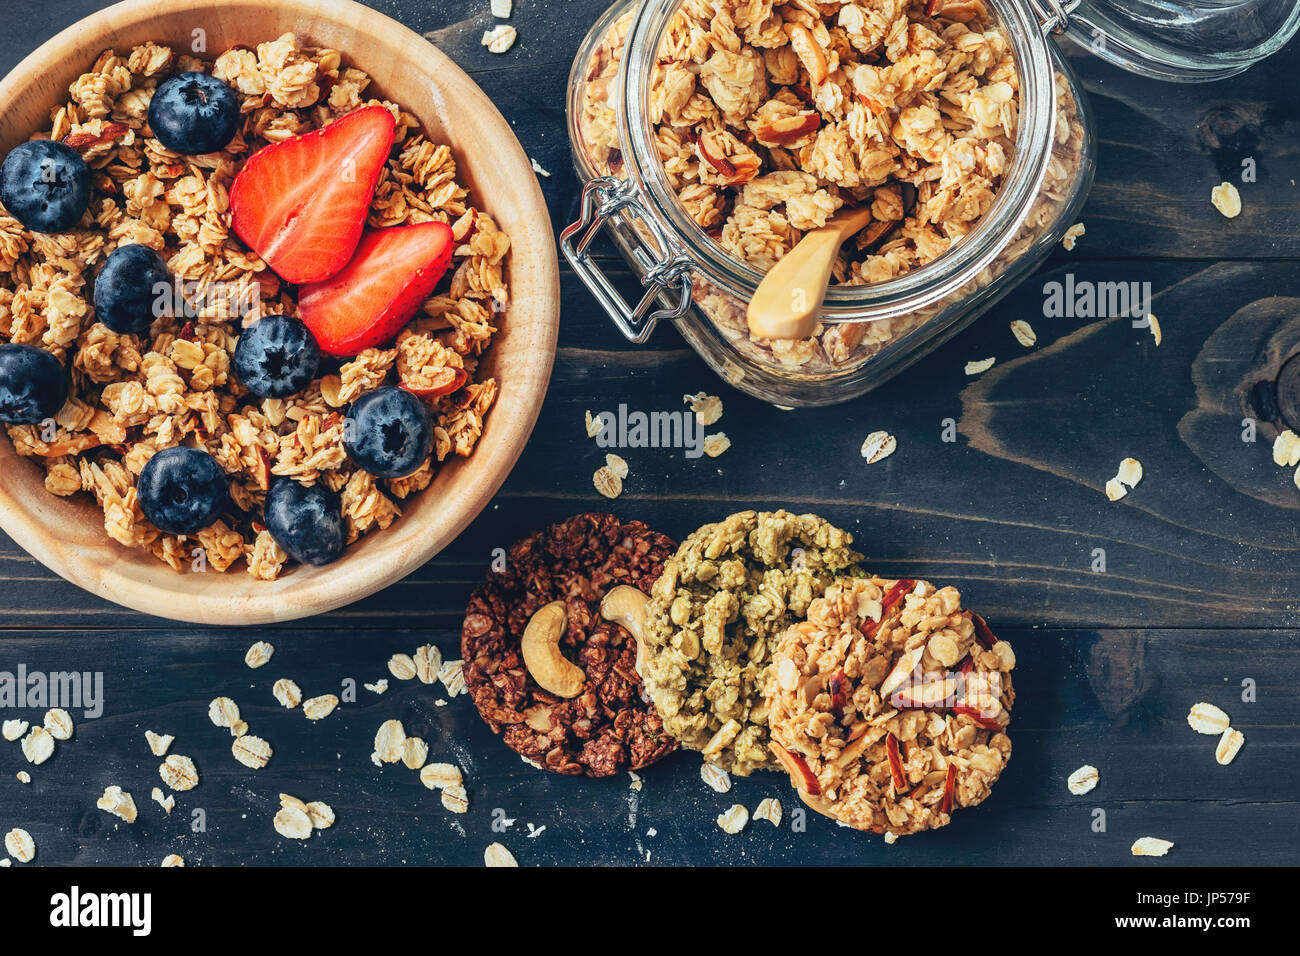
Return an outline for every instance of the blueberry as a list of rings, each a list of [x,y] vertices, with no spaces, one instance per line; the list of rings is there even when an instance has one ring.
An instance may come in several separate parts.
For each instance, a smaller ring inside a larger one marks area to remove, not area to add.
[[[420,399],[408,391],[397,387],[385,386],[366,393],[354,402],[348,412],[344,424],[344,448],[355,463],[370,474],[385,478],[403,477],[417,470],[429,456],[432,445],[432,425],[428,412]]]
[[[266,499],[264,515],[267,528],[278,544],[293,558],[303,564],[320,565],[331,563],[341,555],[346,545],[346,528],[342,516],[339,496],[320,485],[308,487],[290,478],[280,478],[271,486]]]
[[[155,306],[161,294],[158,285],[170,286],[170,275],[166,264],[160,254],[150,247],[137,244],[119,246],[109,257],[94,282],[93,303],[97,320],[118,334],[137,334],[146,331],[157,316]]]
[[[50,352],[27,344],[0,344],[0,423],[15,425],[30,425],[42,422],[58,413],[66,401],[68,390],[67,376],[61,363]]]
[[[227,146],[235,136],[240,120],[240,105],[234,90],[219,79],[201,72],[187,72],[170,77],[159,85],[151,100],[148,113],[149,125],[154,135],[166,148],[183,155],[200,155],[215,152]]]
[[[138,500],[145,517],[161,531],[176,534],[191,534],[210,526],[227,506],[229,492],[227,476],[215,459],[205,451],[191,447],[179,446],[161,450],[152,456],[142,470],[137,483]]]
[[[240,382],[256,397],[283,398],[299,393],[310,384],[319,368],[321,352],[312,334],[300,319],[282,315],[270,315],[263,318],[242,332],[234,353],[233,365]]]
[[[0,169],[0,200],[11,214],[30,230],[42,233],[57,233],[67,231],[81,219],[89,204],[91,185],[90,171],[79,153],[65,144],[47,140],[33,140],[17,146],[9,153]]]

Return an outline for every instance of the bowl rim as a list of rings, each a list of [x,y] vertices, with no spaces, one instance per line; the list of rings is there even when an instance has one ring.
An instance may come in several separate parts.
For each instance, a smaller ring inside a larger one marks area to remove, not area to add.
[[[73,23],[27,54],[0,82],[0,109],[26,95],[41,96],[48,63],[82,62],[98,40],[157,18],[158,14],[208,13],[273,6],[362,33],[382,47],[417,50],[420,57],[397,57],[393,63],[415,62],[418,73],[438,88],[429,104],[400,103],[429,129],[426,117],[446,110],[451,100],[459,110],[474,111],[493,136],[493,165],[529,172],[511,214],[528,225],[527,259],[521,258],[516,231],[511,231],[510,273],[512,292],[508,316],[527,310],[527,321],[514,325],[506,318],[488,356],[510,335],[521,336],[508,416],[500,413],[505,383],[472,456],[445,463],[438,471],[459,479],[453,508],[435,511],[436,532],[407,513],[391,526],[350,545],[342,561],[319,569],[297,566],[277,581],[259,581],[238,567],[225,574],[204,574],[202,582],[239,580],[240,586],[186,587],[194,573],[179,574],[151,555],[116,543],[95,523],[101,544],[79,545],[64,539],[88,504],[98,515],[100,506],[78,494],[76,503],[45,492],[29,496],[13,488],[15,469],[36,467],[16,454],[7,436],[0,436],[0,528],[31,556],[70,583],[118,605],[152,616],[190,623],[246,626],[289,621],[333,610],[373,594],[413,572],[458,537],[486,507],[512,471],[533,430],[546,395],[558,341],[560,284],[557,253],[548,209],[526,153],[509,124],[481,88],[435,45],[398,21],[352,0],[167,0],[161,11],[157,0],[124,0]],[[531,292],[524,304],[516,295],[520,278]],[[363,548],[370,553],[348,562],[349,555]],[[417,496],[430,496],[438,479]],[[386,90],[386,84],[376,75],[376,88]]]

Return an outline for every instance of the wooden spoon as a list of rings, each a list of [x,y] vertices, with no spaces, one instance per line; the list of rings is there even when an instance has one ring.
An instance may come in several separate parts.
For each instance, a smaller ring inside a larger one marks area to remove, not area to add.
[[[763,278],[750,301],[747,312],[748,325],[752,336],[770,339],[800,339],[809,337],[815,328],[839,248],[848,239],[873,222],[869,205],[841,212],[827,221],[825,226],[807,232],[795,247],[780,260]],[[877,223],[883,233],[895,223]]]

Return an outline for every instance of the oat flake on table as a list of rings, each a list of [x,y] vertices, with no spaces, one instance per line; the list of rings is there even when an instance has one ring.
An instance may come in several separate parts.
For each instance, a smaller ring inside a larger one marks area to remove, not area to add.
[[[753,820],[766,820],[774,826],[779,828],[782,818],[783,809],[780,800],[775,798],[765,798],[759,803],[752,816]]]
[[[1036,344],[1036,334],[1031,325],[1026,320],[1016,320],[1010,323],[1010,329],[1017,342],[1026,348],[1030,348]]]
[[[263,641],[259,641],[250,646],[245,656],[245,662],[247,666],[254,669],[259,668],[270,660],[274,652],[273,644]]]
[[[1225,218],[1232,219],[1239,215],[1242,210],[1242,204],[1239,192],[1233,184],[1225,181],[1211,190],[1211,201],[1214,206]]]
[[[489,49],[489,53],[500,54],[507,52],[514,44],[517,38],[517,31],[514,27],[507,24],[499,24],[483,34],[481,44]]]
[[[1135,856],[1145,856],[1164,857],[1175,844],[1171,841],[1151,837],[1141,837],[1131,845],[1131,853]]]
[[[967,362],[964,367],[964,371],[967,376],[973,376],[981,374],[991,368],[996,362],[996,356],[980,360]]]
[[[1061,241],[1063,246],[1066,251],[1073,251],[1077,240],[1085,234],[1086,230],[1084,223],[1080,222],[1074,224],[1067,229],[1064,234]]]
[[[67,711],[60,708],[55,708],[47,711],[43,719],[44,728],[57,740],[65,741],[71,738],[74,728],[73,721]]]
[[[742,831],[748,822],[749,818],[748,810],[741,803],[732,805],[727,811],[717,817],[717,825],[725,832],[733,835]]]
[[[893,454],[897,447],[897,439],[885,430],[879,430],[868,435],[861,446],[860,455],[870,464],[874,464]]]
[[[264,768],[269,762],[273,753],[271,745],[265,740],[257,736],[249,735],[244,735],[233,741],[231,749],[233,755],[238,762],[245,766],[255,770]]]
[[[1096,787],[1099,781],[1099,772],[1097,768],[1090,765],[1083,765],[1071,773],[1067,781],[1067,788],[1072,795],[1084,795]]]
[[[1221,709],[1214,705],[1206,702],[1193,704],[1187,716],[1187,722],[1192,729],[1201,734],[1219,736],[1231,727],[1229,716]]]
[[[31,836],[24,828],[13,828],[5,835],[5,847],[10,856],[21,863],[29,863],[34,859],[36,852],[36,846]]]
[[[512,853],[501,843],[492,843],[485,849],[484,858],[486,867],[518,867],[518,863]]]

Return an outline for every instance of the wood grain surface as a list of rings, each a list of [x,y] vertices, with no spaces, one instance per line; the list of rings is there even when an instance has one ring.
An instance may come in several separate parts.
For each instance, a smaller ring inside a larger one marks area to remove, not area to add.
[[[493,503],[450,548],[406,579],[369,599],[296,625],[256,630],[185,629],[99,601],[57,579],[8,541],[0,541],[0,667],[104,672],[105,716],[84,721],[27,786],[0,783],[0,829],[21,824],[37,839],[40,863],[154,864],[171,851],[196,864],[480,863],[486,844],[501,840],[526,864],[749,863],[1162,865],[1128,855],[1133,838],[1150,835],[1176,841],[1167,862],[1209,866],[1296,863],[1300,692],[1300,491],[1270,459],[1271,427],[1259,422],[1255,443],[1244,442],[1242,388],[1300,342],[1300,114],[1291,93],[1300,54],[1299,42],[1243,76],[1210,85],[1182,86],[1141,79],[1072,52],[1090,98],[1101,143],[1097,181],[1082,217],[1088,231],[1072,253],[1063,250],[973,327],[877,392],[840,408],[783,413],[724,386],[670,327],[640,348],[626,344],[571,273],[562,275],[563,322],[552,385],[531,443]],[[954,584],[1017,649],[1014,757],[989,801],[943,830],[890,845],[810,815],[804,833],[789,826],[797,801],[782,779],[764,774],[717,795],[698,779],[699,757],[678,753],[631,782],[562,779],[530,769],[492,735],[463,695],[438,708],[439,690],[393,680],[385,696],[365,692],[317,725],[275,704],[270,683],[291,676],[309,696],[384,677],[387,657],[433,640],[451,656],[464,603],[494,552],[544,522],[603,507],[677,536],[737,509],[781,506],[816,511],[852,530],[874,570]],[[603,0],[516,0],[517,47],[497,57],[477,43],[490,18],[485,0],[391,0],[371,4],[434,39],[495,100],[529,154],[553,175],[540,181],[557,228],[574,217],[576,196],[562,102],[571,58]],[[617,502],[600,499],[590,481],[605,452],[584,435],[583,410],[671,410],[701,388],[722,396],[731,450],[718,459],[686,460],[681,450],[624,449],[631,473]],[[1072,273],[1078,282],[1150,281],[1164,344],[1125,320],[1045,318],[1043,285]],[[391,716],[465,768],[472,810],[452,818],[410,770],[369,763],[375,729]],[[0,42],[0,71],[64,25],[102,5],[91,0],[9,0],[13,26]],[[176,734],[175,751],[195,757],[204,781],[167,818],[147,797],[158,778],[144,729]],[[266,770],[248,771],[229,758],[229,737],[206,720],[207,701],[230,695],[276,751]],[[332,803],[340,822],[301,846],[279,838],[269,824],[279,791]],[[1248,741],[1231,767],[1214,763],[1214,739],[1192,733],[1184,716],[1201,699],[1225,708]],[[788,814],[779,833],[760,821],[729,838],[713,822],[734,801],[752,809],[763,797],[780,796]],[[131,827],[93,808],[107,784],[132,790],[142,813]],[[1144,481],[1119,503],[1101,490],[1126,455],[1143,461]],[[898,437],[897,453],[870,467],[858,455],[863,437],[881,427]],[[1239,183],[1244,210],[1229,222],[1209,204],[1210,189],[1225,178]],[[1064,778],[1083,762],[1100,767],[1102,784],[1086,797],[1071,797]],[[271,665],[249,672],[242,654],[258,638],[277,644]],[[16,745],[0,745],[0,781],[26,766]],[[1013,318],[1031,322],[1039,342],[1027,351],[1007,329]],[[964,376],[964,362],[994,355],[999,362],[981,377]],[[194,808],[206,811],[206,833],[189,832]],[[1257,182],[1239,182],[1244,158],[1255,160]],[[1094,809],[1106,811],[1106,832],[1093,832]],[[1242,681],[1254,681],[1256,702],[1242,702]],[[636,283],[612,262],[629,292]],[[548,828],[530,840],[526,823]]]

